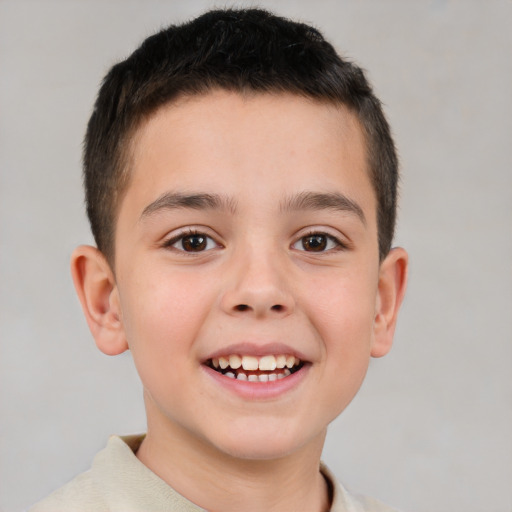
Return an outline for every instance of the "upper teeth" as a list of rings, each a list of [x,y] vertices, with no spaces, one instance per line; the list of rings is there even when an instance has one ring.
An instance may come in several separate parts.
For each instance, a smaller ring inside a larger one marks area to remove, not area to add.
[[[214,368],[218,368],[225,369],[229,367],[233,369],[237,369],[241,367],[245,370],[250,371],[260,370],[263,371],[272,371],[276,369],[291,368],[296,365],[300,364],[300,360],[292,355],[267,355],[260,357],[245,355],[241,356],[234,354],[227,356],[222,356],[218,358],[213,358],[212,361]]]

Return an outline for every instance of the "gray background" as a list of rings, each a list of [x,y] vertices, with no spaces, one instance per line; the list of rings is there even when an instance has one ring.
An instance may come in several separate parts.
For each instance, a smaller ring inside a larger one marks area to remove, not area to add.
[[[512,512],[512,344],[512,171],[512,2],[508,0],[480,1],[328,1],[259,1],[260,5],[318,25],[342,52],[367,68],[379,96],[383,99],[400,149],[403,173],[402,196],[397,243],[406,247],[411,255],[410,284],[393,350],[386,358],[374,361],[360,395],[331,427],[323,458],[346,484],[410,512]],[[83,211],[80,172],[81,140],[99,82],[109,66],[132,51],[141,40],[169,22],[182,21],[215,4],[209,1],[0,1],[0,511],[20,511],[89,466],[93,454],[103,446],[109,434],[144,431],[145,426],[140,385],[129,355],[110,358],[98,352],[88,331],[69,277],[68,260],[74,246],[91,240]]]

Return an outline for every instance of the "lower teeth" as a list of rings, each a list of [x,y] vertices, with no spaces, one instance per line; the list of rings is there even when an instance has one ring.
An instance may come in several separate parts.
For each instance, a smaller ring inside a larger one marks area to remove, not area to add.
[[[217,368],[211,367],[228,378],[251,382],[270,382],[284,378],[299,370],[303,366],[301,365],[293,367],[292,369],[286,368],[271,373],[267,372],[263,373],[255,373],[249,372],[245,373],[241,368],[237,371],[233,371],[230,369],[227,371]]]
[[[288,376],[292,373],[289,369],[285,369],[284,371],[279,373],[261,374],[247,374],[243,372],[236,374],[232,372],[226,372],[222,374],[229,378],[235,379],[243,381],[254,382],[267,382],[272,381],[279,380]]]

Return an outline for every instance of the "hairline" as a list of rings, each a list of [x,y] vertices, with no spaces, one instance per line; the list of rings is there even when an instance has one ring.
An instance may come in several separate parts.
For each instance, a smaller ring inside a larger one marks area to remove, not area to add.
[[[202,91],[186,90],[180,91],[173,97],[135,117],[130,125],[121,136],[116,153],[116,184],[115,197],[112,203],[107,242],[103,252],[112,269],[115,269],[115,252],[117,225],[122,203],[131,183],[134,169],[134,159],[137,143],[144,127],[162,110],[178,106],[195,99],[206,97],[221,91],[232,93],[245,98],[250,99],[261,96],[292,96],[304,99],[320,105],[329,105],[337,109],[341,112],[349,113],[357,123],[363,137],[365,157],[365,167],[376,202],[376,217],[379,252],[380,256],[380,233],[379,212],[381,207],[373,177],[370,136],[356,108],[341,99],[321,96],[316,96],[300,90],[288,90],[278,87],[261,90],[249,87],[238,88],[215,85],[208,85]]]

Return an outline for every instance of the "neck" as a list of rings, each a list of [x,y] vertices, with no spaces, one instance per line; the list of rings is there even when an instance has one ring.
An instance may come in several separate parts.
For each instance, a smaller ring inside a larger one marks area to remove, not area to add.
[[[328,486],[319,469],[320,456],[325,436],[325,432],[292,454],[269,460],[254,460],[242,459],[226,454],[172,422],[148,421],[148,430],[147,435],[137,453],[138,459],[180,494],[199,506],[213,512],[221,511],[226,512],[254,512],[264,510],[268,512],[294,512],[298,510],[306,510],[314,512],[328,512],[330,503]]]

